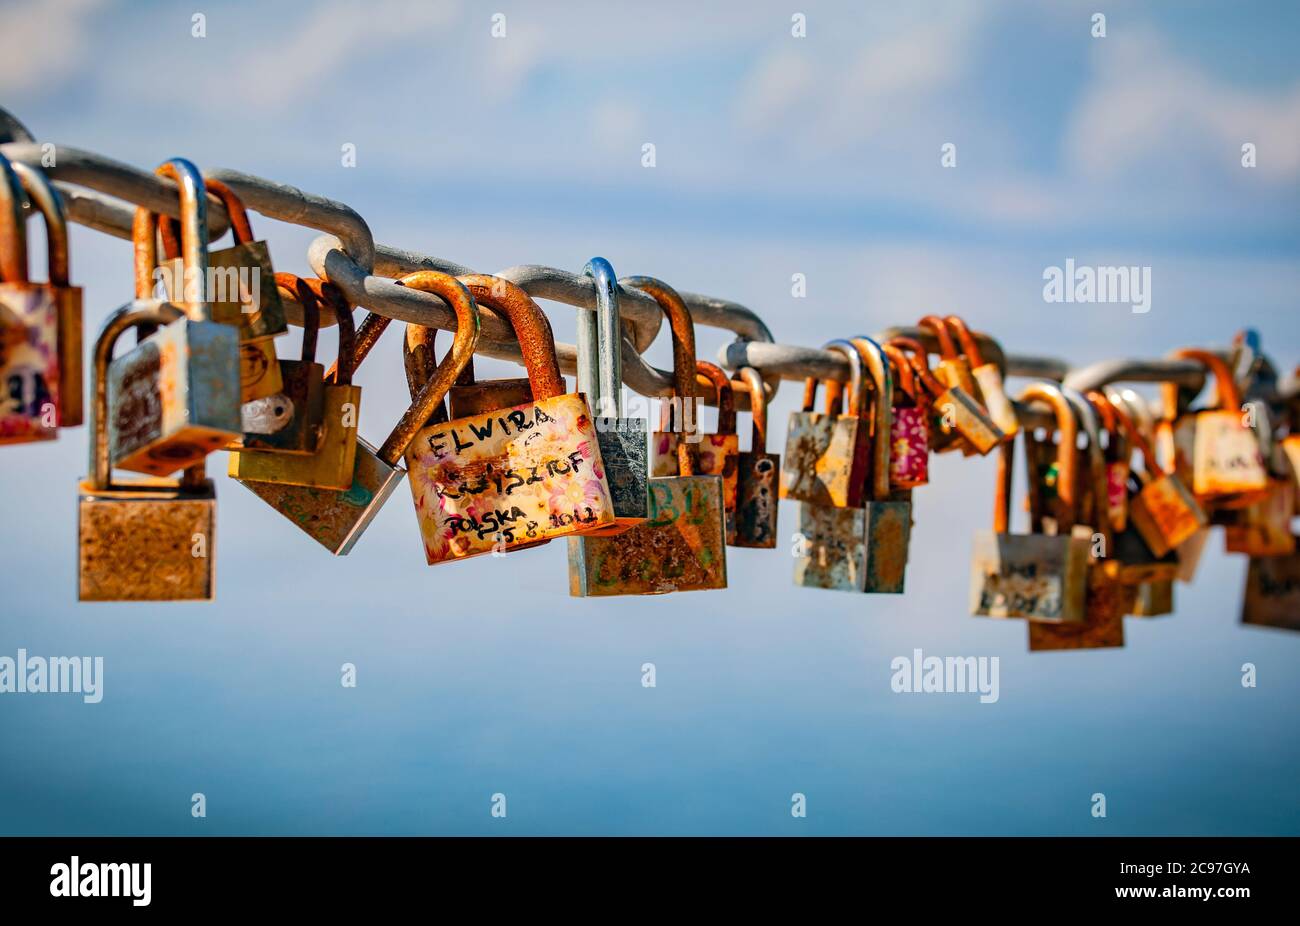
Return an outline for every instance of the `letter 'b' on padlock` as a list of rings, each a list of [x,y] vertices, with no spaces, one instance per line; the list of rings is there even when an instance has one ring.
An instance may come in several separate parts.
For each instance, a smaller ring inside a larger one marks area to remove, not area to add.
[[[92,452],[93,474],[81,483],[79,506],[79,601],[124,601],[211,600],[214,593],[215,529],[215,497],[212,481],[205,478],[203,460],[186,471],[180,482],[143,476],[124,483],[113,482],[105,423],[108,407],[106,373],[115,343],[123,332],[135,326],[173,324],[181,312],[167,303],[130,303],[110,315],[95,346]]]
[[[647,521],[613,537],[582,537],[569,541],[570,593],[577,597],[668,593],[667,592],[726,588],[725,529],[721,477],[698,474],[698,444],[681,440],[677,445],[678,475],[649,480]],[[669,285],[649,277],[624,278],[621,285],[638,289],[655,299],[667,316],[672,334],[674,395],[683,407],[694,407],[697,395],[694,329],[689,313],[680,296]]]

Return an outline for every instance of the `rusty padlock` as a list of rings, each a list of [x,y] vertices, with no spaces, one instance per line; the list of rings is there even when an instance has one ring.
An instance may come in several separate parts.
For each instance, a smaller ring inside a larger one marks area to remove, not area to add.
[[[126,331],[134,327],[176,324],[182,313],[169,303],[143,301],[124,305],[109,316],[95,345],[93,386],[92,441],[92,474],[79,484],[79,601],[137,601],[210,600],[214,597],[215,497],[213,483],[205,477],[202,457],[179,481],[141,476],[124,483],[113,481],[109,455],[107,371],[116,341]]]
[[[682,440],[677,447],[679,467],[677,476],[653,478],[648,483],[648,520],[614,537],[587,536],[571,539],[569,546],[570,594],[577,597],[650,594],[726,588],[725,528],[721,476],[698,474],[697,444]],[[654,298],[668,318],[673,340],[674,394],[683,408],[695,408],[697,395],[695,341],[692,319],[681,297],[665,283],[650,277],[630,277],[621,281],[624,288],[635,288]]]
[[[1104,450],[1106,473],[1106,504],[1112,526],[1117,533],[1125,530],[1128,525],[1129,513],[1129,482],[1132,474],[1131,461],[1133,449],[1129,430],[1119,424],[1118,415],[1123,412],[1104,395],[1090,392],[1087,396],[1100,420],[1106,439]]]
[[[255,240],[245,207],[236,193],[223,182],[209,177],[205,181],[206,192],[220,199],[227,211],[234,243],[231,247],[208,251],[209,279],[212,320],[237,327],[239,331],[241,371],[241,401],[246,402],[280,393],[283,389],[273,339],[287,333],[288,326],[266,242]],[[175,301],[180,291],[176,285],[182,277],[178,243],[179,225],[178,220],[170,219],[162,223],[160,231],[167,263],[164,279],[170,297]]]
[[[919,320],[918,326],[934,335],[939,345],[939,363],[935,374],[939,381],[948,387],[958,387],[974,400],[977,393],[977,388],[973,377],[970,360],[959,351],[950,328],[944,319],[936,315],[926,315]]]
[[[790,415],[780,483],[780,497],[826,507],[859,508],[864,500],[871,454],[870,423],[865,417],[867,399],[858,355],[855,349],[839,351],[849,360],[852,369],[846,414],[838,414],[838,388],[833,392],[829,381],[826,413],[814,412],[818,382],[814,377],[806,381],[802,409]]]
[[[16,443],[56,439],[59,416],[60,393],[59,308],[53,285],[30,282],[26,241],[26,224],[22,210],[23,184],[11,163],[0,155],[0,443]],[[45,215],[47,234],[53,244],[59,232],[61,215],[51,212]],[[55,275],[56,252],[51,250],[51,283]],[[66,225],[63,226],[63,255],[66,260]],[[42,198],[34,194],[34,203]]]
[[[351,381],[355,366],[366,354],[357,348],[351,306],[335,285],[316,279],[294,279],[294,295],[305,311],[302,361],[281,361],[286,391],[280,398],[288,402],[294,416],[306,425],[304,440],[315,448],[305,453],[266,452],[259,446],[249,446],[250,435],[245,433],[245,448],[231,450],[227,474],[245,484],[265,482],[345,491],[352,486],[358,442],[357,431],[362,389]],[[323,366],[314,362],[316,332],[321,304],[335,314],[338,328],[338,360],[322,378]],[[277,399],[273,397],[244,405],[245,412],[265,402]],[[382,316],[372,315],[366,320],[382,319],[384,327],[389,321]],[[366,353],[376,339],[367,340]]]
[[[612,266],[603,258],[595,257],[588,262],[583,271],[595,283],[596,307],[594,312],[578,311],[578,391],[584,394],[595,416],[597,440],[614,510],[615,523],[600,533],[618,534],[647,518],[647,481],[649,477],[647,422],[643,417],[627,418],[623,417],[621,355],[624,338],[618,301],[618,284]]]
[[[1238,523],[1224,526],[1225,551],[1229,553],[1241,553],[1258,558],[1286,556],[1296,552],[1296,541],[1290,526],[1295,510],[1295,487],[1290,479],[1269,479],[1271,490],[1266,497],[1240,510],[1241,516]]]
[[[1241,618],[1243,624],[1300,631],[1300,552],[1287,555],[1251,558],[1248,566]]]
[[[111,360],[108,372],[108,430],[111,464],[120,468],[162,477],[189,467],[243,435],[240,407],[238,333],[233,327],[211,321],[207,293],[207,240],[206,203],[200,173],[190,162],[176,157],[158,167],[156,173],[177,182],[180,198],[184,260],[182,316],[139,341],[133,349]],[[137,304],[163,305],[153,298],[157,216],[142,207],[136,210],[133,231]]]
[[[840,508],[804,503],[800,505],[800,546],[795,555],[794,584],[806,587],[874,593],[903,594],[911,524],[911,505],[906,492],[893,493],[889,475],[890,444],[889,439],[893,387],[888,358],[877,343],[867,338],[831,341],[825,348],[866,366],[874,386],[869,418],[870,466],[869,497],[860,508]]]
[[[911,338],[891,338],[892,343],[909,353],[914,373],[919,381],[918,394],[923,388],[930,396],[931,428],[931,443],[940,453],[946,449],[969,448],[972,453],[987,454],[1003,441],[1003,434],[979,403],[960,386],[946,385],[929,370],[925,347]]]
[[[661,402],[660,429],[651,435],[651,477],[666,477],[677,475],[677,447],[683,438],[698,443],[698,472],[703,475],[716,475],[722,478],[724,506],[727,523],[727,539],[729,544],[734,538],[734,513],[737,502],[739,443],[734,393],[729,377],[719,366],[705,361],[696,360],[696,372],[709,382],[715,393],[718,410],[717,433],[702,433],[691,425],[699,420],[696,410],[688,413],[681,407],[681,426],[677,425],[674,407],[681,404],[670,400]]]
[[[928,483],[930,417],[928,409],[930,398],[920,384],[907,353],[892,340],[880,345],[890,361],[895,386],[895,400],[891,421],[890,482],[895,489],[911,489]]]
[[[977,391],[971,395],[983,406],[989,417],[1003,434],[1004,439],[1014,436],[1019,430],[1019,423],[1014,407],[1006,394],[1001,372],[996,364],[986,362],[979,347],[978,340],[960,316],[950,315],[944,320],[956,334]]]
[[[467,275],[459,278],[478,302],[504,313],[519,339],[535,400],[437,424],[421,431],[407,453],[412,488],[428,563],[435,564],[609,527],[615,519],[591,412],[583,395],[565,392],[548,319],[534,301],[515,284],[488,275]]]
[[[1037,449],[1029,429],[1020,430],[1028,464],[1031,507],[1029,534],[1010,534],[1010,503],[1014,465],[1014,440],[1000,444],[992,531],[977,532],[972,557],[970,607],[972,615],[1060,623],[1084,622],[1089,554],[1088,537],[1073,532],[1077,483],[1077,421],[1063,396],[1041,384],[1029,384],[1021,395],[1021,402],[1038,399],[1048,402],[1055,413],[1061,436],[1057,449],[1058,490],[1054,499],[1055,533],[1042,533],[1043,520],[1038,514],[1040,493],[1035,492]]]
[[[1177,472],[1200,502],[1219,509],[1239,509],[1262,499],[1271,491],[1260,445],[1254,430],[1245,422],[1238,390],[1230,370],[1222,358],[1206,350],[1183,349],[1172,353],[1172,358],[1200,362],[1213,375],[1218,394],[1212,408],[1178,417],[1173,430]]]
[[[728,527],[729,544],[741,547],[770,549],[775,547],[777,542],[780,455],[768,453],[766,449],[767,419],[767,400],[766,387],[760,373],[752,367],[742,367],[736,373],[747,388],[750,398],[752,425],[751,450],[739,453],[737,499],[733,520]]]
[[[357,436],[352,484],[343,491],[312,487],[247,481],[247,487],[337,556],[349,553],[407,471],[399,464],[419,432],[425,426],[472,355],[479,333],[479,311],[467,288],[455,278],[439,272],[421,271],[399,280],[404,285],[440,296],[457,315],[457,329],[451,350],[378,450]],[[370,324],[381,316],[370,315],[357,334],[353,365],[359,364],[387,326],[388,320]]]

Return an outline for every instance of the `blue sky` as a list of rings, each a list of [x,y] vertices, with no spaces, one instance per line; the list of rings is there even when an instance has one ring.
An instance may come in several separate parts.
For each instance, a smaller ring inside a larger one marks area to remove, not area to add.
[[[1096,3],[739,4],[203,3],[207,38],[191,37],[192,4],[46,2],[0,4],[0,100],[41,139],[89,149],[147,168],[173,155],[270,177],[347,202],[367,217],[377,240],[491,271],[526,262],[580,269],[589,257],[752,306],[780,340],[807,345],[954,310],[999,336],[1007,349],[1086,363],[1118,355],[1157,356],[1180,344],[1222,344],[1250,324],[1284,368],[1299,357],[1300,8],[1288,3],[1124,3],[1107,10],[1107,37],[1089,35]],[[569,599],[562,544],[496,560],[427,568],[405,488],[399,490],[349,558],[332,560],[242,487],[219,476],[218,601],[210,605],[76,605],[76,481],[84,470],[86,433],[72,430],[53,444],[3,448],[3,547],[14,584],[0,610],[0,651],[105,656],[105,700],[96,706],[53,696],[1,696],[0,832],[241,833],[1296,833],[1300,640],[1237,625],[1244,561],[1224,556],[1217,536],[1174,618],[1128,625],[1124,651],[1028,656],[1023,625],[965,616],[970,533],[987,524],[994,471],[989,460],[935,459],[933,485],[917,492],[908,595],[892,599],[794,590],[787,551],[731,551],[727,592],[596,602]],[[1152,312],[1042,302],[1042,270],[1065,262],[1152,266]],[[999,655],[1001,700],[893,694],[889,662],[919,647],[931,655]],[[88,331],[131,293],[128,245],[77,228],[72,270],[85,289]],[[364,435],[380,441],[404,404],[393,341],[362,370]],[[253,216],[280,269],[304,273],[311,232]],[[773,410],[776,449],[798,389],[787,385]],[[573,341],[571,308],[548,305],[558,337]],[[191,819],[189,795],[207,794],[209,818]],[[1091,818],[1089,795],[1107,793],[1109,818]],[[358,688],[339,687],[340,663],[358,666]],[[509,796],[507,820],[487,814],[494,792]],[[788,813],[794,791],[809,795],[806,821]],[[1257,664],[1259,688],[1240,687],[1241,663]],[[640,665],[655,662],[659,686],[642,689]],[[957,167],[940,167],[940,145],[957,145]],[[789,34],[794,11],[807,14],[807,38]],[[790,297],[794,272],[807,275],[807,299]],[[1258,167],[1241,167],[1241,144],[1257,145]],[[701,329],[706,357],[729,338]],[[506,37],[490,36],[495,12],[506,14]],[[656,167],[640,166],[644,143],[656,145]],[[357,167],[340,166],[345,143],[356,145]],[[785,505],[781,533],[793,532],[796,510]]]

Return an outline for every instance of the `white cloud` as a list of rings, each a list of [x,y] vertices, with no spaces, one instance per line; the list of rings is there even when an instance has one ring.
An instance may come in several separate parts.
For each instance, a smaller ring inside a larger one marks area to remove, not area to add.
[[[87,63],[88,31],[92,24],[89,14],[102,5],[104,0],[29,0],[0,8],[0,85],[9,93],[56,90],[65,79],[79,72]]]

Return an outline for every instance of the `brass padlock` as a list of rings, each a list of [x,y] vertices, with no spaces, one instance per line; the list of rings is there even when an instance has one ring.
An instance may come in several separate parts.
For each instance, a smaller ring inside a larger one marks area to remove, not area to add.
[[[621,354],[625,340],[618,301],[618,284],[612,267],[604,258],[591,258],[584,268],[584,275],[592,277],[596,293],[596,310],[578,312],[578,391],[586,397],[595,417],[597,440],[614,510],[615,522],[601,532],[613,536],[647,519],[647,481],[649,477],[647,423],[645,417],[627,418],[623,417]]]
[[[432,425],[419,432],[407,453],[413,495],[429,565],[529,545],[540,541],[608,527],[614,523],[614,513],[591,412],[582,394],[565,392],[548,319],[532,299],[517,285],[489,275],[466,275],[459,278],[477,302],[504,313],[518,337],[531,384],[532,401]]]
[[[870,422],[871,467],[869,497],[860,508],[837,508],[806,503],[800,505],[800,544],[795,557],[794,584],[806,587],[862,592],[903,594],[911,524],[911,504],[907,492],[893,493],[889,478],[890,430],[893,385],[888,358],[877,343],[867,338],[856,338],[851,341],[831,341],[826,348],[846,356],[854,355],[867,367],[874,387]]]
[[[802,410],[790,414],[781,476],[780,497],[826,507],[859,508],[863,502],[870,464],[870,423],[865,417],[867,402],[859,356],[854,348],[839,352],[849,360],[851,371],[847,414],[838,414],[838,388],[833,392],[829,382],[826,413],[814,412],[818,382],[814,377],[806,380]]]
[[[335,555],[347,555],[407,472],[399,464],[408,448],[442,402],[444,396],[473,353],[479,334],[478,308],[466,287],[453,277],[435,271],[424,271],[402,278],[401,284],[439,295],[456,313],[457,329],[450,355],[437,369],[379,449],[357,436],[352,484],[345,490],[249,481],[244,484]],[[353,364],[359,364],[387,325],[387,321],[367,326],[372,314],[359,330]]]
[[[972,395],[983,407],[989,417],[1003,434],[1005,439],[1013,436],[1019,431],[1019,423],[1014,407],[1006,394],[1001,372],[996,364],[986,362],[979,347],[977,339],[959,316],[949,314],[944,321],[956,334],[976,389]]]
[[[1053,408],[1061,435],[1057,450],[1058,489],[1053,500],[1054,533],[1042,533],[1044,519],[1038,515],[1041,493],[1035,493],[1037,452],[1033,436],[1027,428],[1020,431],[1029,468],[1030,504],[1030,533],[1010,534],[1010,502],[1014,465],[1014,440],[1000,445],[992,531],[977,532],[972,557],[970,607],[972,615],[999,618],[1026,618],[1035,622],[1076,623],[1084,622],[1089,549],[1087,537],[1073,533],[1077,484],[1077,421],[1058,390],[1035,382],[1024,389],[1020,401],[1043,400]]]
[[[1300,552],[1286,555],[1269,557],[1251,557],[1248,567],[1241,619],[1244,624],[1300,631]]]
[[[276,275],[282,301],[289,298],[301,305],[303,314],[303,335],[299,360],[277,360],[283,385],[281,392],[244,403],[241,409],[244,431],[244,438],[232,445],[232,451],[252,451],[287,454],[308,455],[318,452],[324,433],[323,422],[324,366],[314,361],[319,333],[320,301],[305,281],[293,274],[281,273]],[[340,336],[340,356],[351,355],[351,313],[347,312],[346,324],[349,337],[346,351]],[[340,318],[340,335],[344,335],[344,320]]]
[[[926,315],[919,320],[918,326],[934,335],[939,345],[939,364],[935,375],[941,383],[948,387],[958,387],[974,400],[977,389],[972,373],[970,362],[957,348],[950,329],[944,319],[935,315]]]
[[[25,221],[22,210],[23,186],[11,163],[0,155],[0,443],[16,443],[56,439],[60,393],[59,311],[54,286],[29,281]],[[58,216],[51,222],[51,214],[46,215],[47,234],[53,239],[58,233]],[[51,282],[55,273],[51,262]]]
[[[911,489],[927,484],[930,447],[930,397],[921,386],[908,355],[895,339],[881,345],[890,362],[895,384],[895,404],[892,410],[891,426],[890,481],[894,489]],[[919,349],[921,345],[911,342]]]
[[[1288,479],[1270,479],[1271,492],[1265,498],[1241,509],[1240,523],[1226,526],[1224,530],[1226,553],[1243,553],[1253,557],[1267,557],[1286,556],[1296,552],[1296,541],[1290,527],[1296,505],[1294,483]]]
[[[357,432],[362,389],[352,382],[354,367],[364,355],[356,346],[351,305],[334,284],[315,279],[297,280],[295,295],[303,305],[305,320],[302,362],[281,361],[286,367],[283,376],[295,417],[300,416],[316,433],[307,432],[306,439],[315,449],[305,454],[268,452],[246,446],[243,450],[231,449],[227,474],[244,483],[265,482],[346,491],[352,485],[358,441]],[[338,329],[338,359],[326,377],[321,378],[322,367],[310,359],[314,354],[315,330],[322,302],[336,316]],[[367,321],[381,319],[385,327],[389,319],[371,314]],[[366,350],[374,343],[369,339]],[[255,400],[254,406],[266,400]]]
[[[913,368],[922,388],[930,394],[931,428],[931,443],[940,452],[949,449],[963,448],[982,455],[989,453],[1003,441],[1004,435],[979,403],[960,386],[945,384],[930,371],[924,346],[909,338],[892,338],[892,342],[909,353]]]
[[[653,478],[648,482],[648,520],[613,537],[586,536],[570,539],[568,552],[571,595],[575,597],[656,594],[680,591],[719,589],[727,586],[725,532],[721,476],[698,474],[697,444],[682,440],[677,447],[679,468],[677,476]],[[635,288],[654,298],[667,316],[673,340],[674,394],[682,407],[694,408],[697,397],[695,341],[692,319],[681,297],[668,285],[654,278],[637,276],[623,279],[624,288]]]
[[[1265,497],[1270,488],[1259,441],[1254,431],[1245,421],[1238,390],[1230,370],[1220,357],[1205,350],[1183,349],[1172,353],[1172,358],[1199,362],[1213,374],[1217,390],[1217,398],[1212,408],[1183,416],[1176,421],[1173,434],[1176,459],[1176,471],[1200,501],[1219,509],[1235,509],[1244,507]]]
[[[178,183],[183,220],[184,280],[184,316],[162,327],[110,362],[108,373],[108,430],[111,462],[119,468],[160,476],[191,467],[241,435],[238,332],[230,326],[211,321],[208,301],[206,200],[199,171],[187,160],[176,158],[162,164],[155,172]],[[135,253],[137,303],[162,304],[153,299],[157,217],[142,207],[136,210],[133,234]]]
[[[234,240],[233,246],[208,252],[212,320],[239,328],[241,373],[241,399],[243,403],[280,393],[283,387],[272,339],[288,332],[288,326],[266,242],[255,240],[242,199],[223,182],[209,177],[205,182],[207,192],[221,200],[227,211]],[[179,290],[174,288],[180,271],[178,239],[179,225],[175,219],[162,223],[161,234],[168,272],[164,279],[169,285],[168,293],[174,301]]]
[[[1074,390],[1043,384],[1037,387],[1046,395],[1054,394],[1062,398],[1050,400],[1059,421],[1062,415],[1075,415],[1089,439],[1085,451],[1086,465],[1076,472],[1090,487],[1091,506],[1080,512],[1095,528],[1076,523],[1070,533],[1090,544],[1090,556],[1085,575],[1085,616],[1082,622],[1052,624],[1029,622],[1029,652],[1123,647],[1124,643],[1123,617],[1135,608],[1138,585],[1124,585],[1114,574],[1111,562],[1116,556],[1115,538],[1107,512],[1105,461],[1097,418],[1086,398]],[[1064,432],[1061,438],[1062,450],[1078,454],[1075,442],[1067,443]],[[1058,496],[1064,481],[1063,475],[1058,484]],[[1074,490],[1081,494],[1081,485]]]
[[[210,600],[214,597],[215,495],[212,481],[205,478],[202,458],[177,481],[141,476],[124,483],[113,481],[106,424],[109,408],[106,374],[116,341],[129,328],[175,323],[182,313],[171,304],[142,301],[122,306],[109,316],[95,345],[92,426],[92,474],[80,484],[79,513],[79,601],[135,601]]]
[[[81,425],[84,421],[83,338],[83,308],[82,287],[71,286],[67,219],[61,196],[42,171],[21,162],[13,162],[13,167],[29,200],[42,215],[45,224],[48,282],[44,285],[53,291],[57,309],[58,394],[56,399],[58,426],[63,428]]]
[[[750,397],[752,425],[751,450],[739,453],[736,509],[728,528],[729,543],[741,547],[770,549],[775,547],[777,542],[780,455],[768,453],[766,449],[767,419],[767,400],[766,387],[760,373],[752,367],[741,367],[737,374],[746,386]]]
[[[739,453],[739,441],[734,394],[730,379],[720,367],[706,361],[696,360],[696,372],[709,382],[715,393],[718,410],[717,433],[701,433],[696,424],[699,418],[695,409],[688,417],[683,407],[680,427],[673,413],[674,401],[661,402],[660,429],[651,435],[651,477],[674,476],[677,472],[677,448],[682,439],[698,443],[698,472],[703,475],[718,475],[722,480],[728,544],[734,539],[734,513],[737,502]]]

